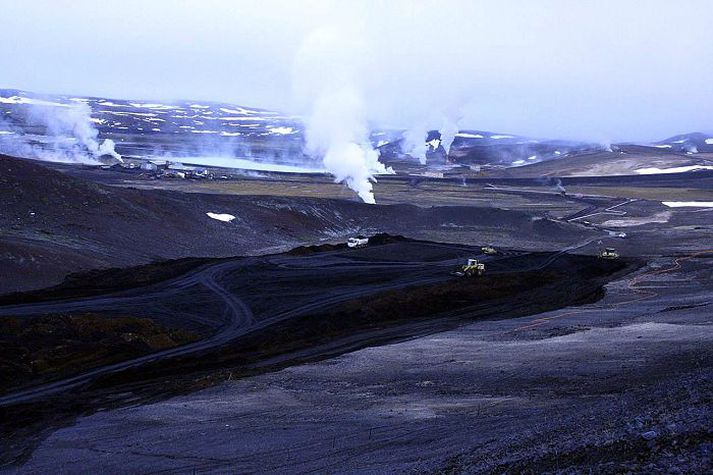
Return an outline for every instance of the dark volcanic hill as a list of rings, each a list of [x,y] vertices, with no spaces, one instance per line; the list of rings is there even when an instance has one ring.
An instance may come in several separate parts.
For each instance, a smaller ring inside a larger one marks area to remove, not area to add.
[[[496,237],[509,235],[536,236],[543,242],[571,242],[589,232],[576,226],[545,220],[536,220],[522,212],[485,208],[455,206],[426,208],[409,205],[372,206],[356,201],[311,198],[219,195],[112,187],[69,176],[46,167],[41,162],[0,156],[0,293],[57,284],[69,273],[89,269],[133,265],[159,260],[186,257],[222,257],[266,252],[330,240],[341,240],[353,234],[383,232],[419,237],[432,230],[458,228]],[[207,213],[228,214],[229,222],[211,218]]]

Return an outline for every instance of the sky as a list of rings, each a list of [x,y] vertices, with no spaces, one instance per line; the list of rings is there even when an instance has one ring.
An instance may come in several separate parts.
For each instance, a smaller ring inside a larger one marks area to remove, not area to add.
[[[222,101],[304,114],[320,96],[320,88],[347,81],[363,103],[358,110],[371,125],[409,128],[417,124],[436,128],[444,116],[463,129],[479,129],[541,137],[615,141],[658,140],[674,134],[694,131],[713,132],[713,0],[588,1],[544,0],[503,1],[303,0],[278,1],[82,0],[0,0],[4,36],[0,46],[0,87],[42,92],[138,99],[186,99]]]

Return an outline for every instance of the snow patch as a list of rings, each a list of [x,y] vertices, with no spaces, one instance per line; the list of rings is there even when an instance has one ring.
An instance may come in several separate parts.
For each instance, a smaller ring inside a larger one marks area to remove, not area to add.
[[[484,136],[480,134],[474,134],[462,132],[456,134],[456,137],[465,138],[481,139],[485,137]]]
[[[37,105],[59,107],[68,107],[68,105],[56,102],[44,101],[44,100],[29,98],[19,96],[1,97],[0,95],[0,103],[5,104],[18,104]]]
[[[256,111],[240,107],[236,109],[225,108],[221,107],[220,110],[221,111],[228,114],[240,114],[245,115],[254,114],[258,112]]]
[[[270,133],[281,135],[287,135],[292,134],[296,132],[296,130],[291,127],[287,127],[283,126],[274,127],[268,126]]]
[[[105,101],[103,100],[98,102],[98,104],[102,106],[115,107],[128,107],[126,106],[127,105],[114,103],[110,101]]]
[[[681,207],[698,207],[713,208],[713,202],[696,201],[684,202],[666,201],[661,203],[668,207],[676,208]]]
[[[692,166],[687,166],[668,168],[661,169],[656,167],[644,168],[635,170],[636,173],[645,175],[656,174],[676,173],[680,173],[698,170],[713,170],[713,166],[703,165],[690,165]]]
[[[432,149],[433,150],[437,150],[439,146],[441,141],[439,139],[435,138],[430,141],[426,142],[427,146],[428,144]]]
[[[226,222],[230,222],[235,219],[235,216],[230,214],[224,213],[219,213],[207,212],[206,215],[211,218],[219,221]]]
[[[672,148],[672,146],[668,144],[665,144],[661,145],[654,145],[654,147],[663,149],[667,149]]]
[[[131,106],[138,108],[143,108],[161,110],[165,110],[180,109],[176,106],[172,106],[164,104],[156,103],[130,103]]]
[[[509,135],[499,135],[495,134],[497,135],[490,135],[490,138],[498,140],[499,139],[506,139],[515,138],[515,136]]]
[[[709,145],[713,145],[713,138],[707,138],[705,141],[705,143]]]

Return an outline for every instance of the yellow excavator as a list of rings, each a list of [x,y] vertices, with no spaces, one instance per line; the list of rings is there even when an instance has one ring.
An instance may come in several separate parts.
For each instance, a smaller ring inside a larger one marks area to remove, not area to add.
[[[603,248],[599,253],[598,257],[602,259],[613,260],[619,259],[619,255],[614,248]]]
[[[462,265],[459,270],[458,270],[453,274],[460,277],[469,277],[482,276],[485,271],[485,265],[477,260],[473,258],[469,258],[466,264]]]

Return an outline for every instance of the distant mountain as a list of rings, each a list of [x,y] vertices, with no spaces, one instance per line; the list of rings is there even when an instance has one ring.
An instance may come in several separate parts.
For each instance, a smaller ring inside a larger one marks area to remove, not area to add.
[[[668,148],[674,151],[687,153],[709,153],[713,152],[713,134],[706,134],[698,132],[676,135],[656,143],[653,145],[662,148]]]
[[[203,101],[144,101],[63,95],[46,95],[10,89],[0,89],[0,152],[27,156],[29,151],[59,147],[74,154],[76,147],[66,147],[66,142],[77,141],[77,135],[83,134],[113,141],[117,152],[126,157],[139,158],[174,157],[178,162],[183,157],[214,155],[277,163],[291,163],[311,160],[303,155],[304,127],[299,118],[268,110],[226,103]],[[429,166],[456,164],[471,166],[517,167],[584,154],[611,151],[608,146],[595,143],[534,138],[512,134],[478,130],[460,130],[455,136],[448,155],[441,144],[440,135],[436,130],[427,133],[428,150],[426,154]],[[420,167],[418,160],[402,152],[405,130],[374,130],[371,135],[372,144],[379,149],[382,161],[395,167]],[[655,153],[673,152],[678,153],[713,152],[713,137],[699,133],[676,135],[655,144],[626,145]],[[24,147],[13,149],[20,142]]]
[[[446,159],[446,152],[440,144],[440,134],[435,130],[429,132],[426,139],[427,143],[439,145],[430,147],[427,156],[429,163],[435,163],[439,164],[448,162],[466,165],[491,165],[507,167],[517,167],[555,159],[561,159],[573,153],[591,152],[605,150],[606,146],[594,143],[558,140],[538,139],[523,136],[479,130],[461,130],[456,134]],[[381,147],[381,153],[387,162],[400,156],[402,139],[398,136],[395,140]]]
[[[221,153],[231,152],[241,156],[263,155],[270,156],[301,152],[302,125],[297,118],[284,115],[278,112],[223,103],[199,101],[158,102],[61,95],[41,95],[23,91],[0,89],[0,132],[6,140],[10,135],[23,134],[38,138],[52,133],[55,112],[72,106],[79,109],[88,108],[91,124],[98,130],[100,138],[113,140],[119,153],[126,156],[164,155],[168,154],[185,155],[208,152]],[[38,116],[45,114],[45,118],[40,121]],[[66,121],[68,117],[60,116],[61,121]],[[75,117],[78,122],[82,117]]]

